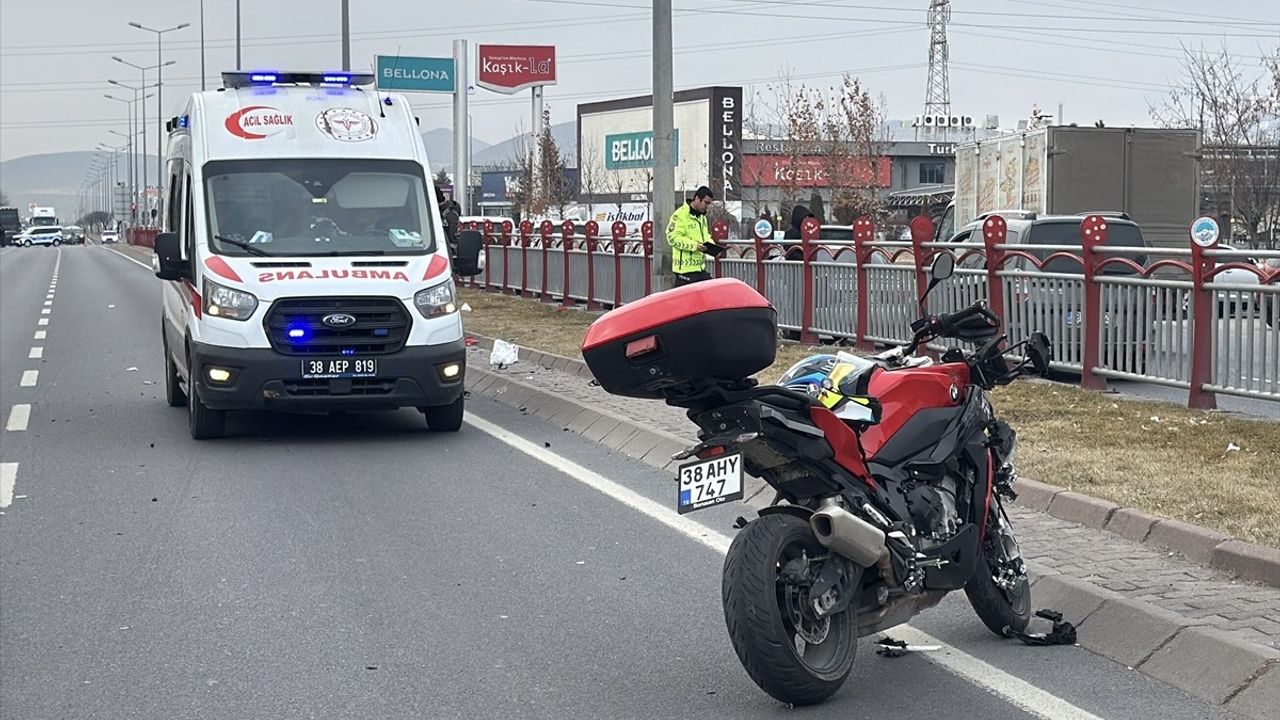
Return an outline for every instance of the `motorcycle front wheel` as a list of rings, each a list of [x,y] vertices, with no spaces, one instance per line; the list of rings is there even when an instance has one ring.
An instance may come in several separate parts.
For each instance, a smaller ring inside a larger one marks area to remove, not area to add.
[[[1031,588],[1025,572],[1013,573],[1012,568],[1015,563],[1021,564],[1020,552],[1011,527],[1000,517],[994,517],[1000,510],[994,510],[987,539],[981,548],[974,573],[964,588],[967,597],[976,613],[990,631],[1001,637],[1009,637],[1009,630],[1021,632],[1027,627],[1031,614]]]
[[[856,617],[853,605],[843,612],[817,620],[807,609],[807,591],[784,580],[781,573],[786,564],[805,557],[812,559],[830,552],[819,544],[805,521],[790,514],[771,514],[749,523],[735,538],[727,552],[722,579],[722,598],[727,627],[733,647],[748,674],[761,689],[781,702],[797,706],[815,704],[826,700],[840,688],[851,671],[856,652]]]

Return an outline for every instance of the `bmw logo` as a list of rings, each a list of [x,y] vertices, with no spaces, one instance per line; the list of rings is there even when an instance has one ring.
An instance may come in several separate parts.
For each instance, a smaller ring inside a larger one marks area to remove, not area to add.
[[[323,324],[332,328],[346,328],[356,323],[356,318],[352,315],[345,313],[334,313],[324,316],[322,319]]]

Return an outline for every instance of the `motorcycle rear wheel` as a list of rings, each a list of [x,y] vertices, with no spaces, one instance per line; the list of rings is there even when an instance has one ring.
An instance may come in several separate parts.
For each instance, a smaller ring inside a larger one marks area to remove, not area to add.
[[[749,676],[761,689],[779,701],[797,706],[815,704],[826,700],[841,687],[852,668],[856,652],[856,614],[853,606],[818,623],[801,618],[797,624],[794,599],[797,587],[779,580],[783,565],[806,554],[810,559],[830,552],[817,542],[806,522],[790,514],[772,514],[752,521],[736,536],[726,556],[722,580],[722,598],[727,627],[733,647]]]

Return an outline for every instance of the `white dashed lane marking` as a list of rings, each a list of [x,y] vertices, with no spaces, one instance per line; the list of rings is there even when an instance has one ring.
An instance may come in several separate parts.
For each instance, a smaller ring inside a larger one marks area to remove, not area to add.
[[[20,387],[34,387],[37,385],[39,372],[38,370],[28,370],[23,373],[20,383]]]
[[[12,503],[13,497],[13,492],[15,485],[19,463],[0,463],[0,508],[6,508]]]
[[[41,359],[43,356],[43,347],[38,346],[31,348],[29,355],[29,359]]]
[[[19,432],[26,431],[30,420],[31,404],[15,404],[12,408],[6,426],[6,430],[12,432]]]

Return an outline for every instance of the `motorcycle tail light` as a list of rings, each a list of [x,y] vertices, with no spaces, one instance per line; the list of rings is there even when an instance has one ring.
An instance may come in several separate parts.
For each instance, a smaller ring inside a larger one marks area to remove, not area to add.
[[[634,359],[655,352],[658,348],[657,335],[652,335],[627,343],[625,350],[625,354],[628,359]]]
[[[727,451],[724,446],[717,446],[715,447],[709,447],[702,450],[697,453],[698,458],[704,460],[724,455]]]

